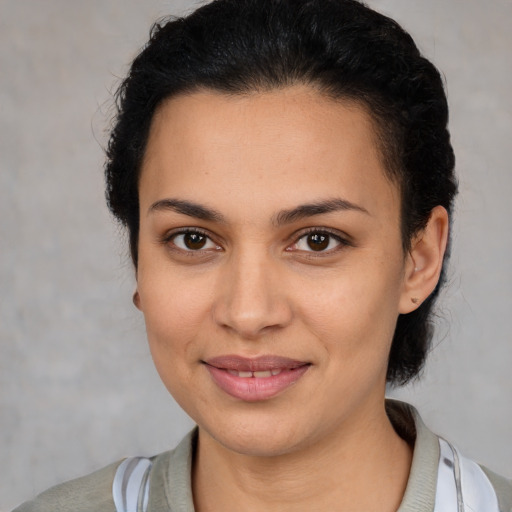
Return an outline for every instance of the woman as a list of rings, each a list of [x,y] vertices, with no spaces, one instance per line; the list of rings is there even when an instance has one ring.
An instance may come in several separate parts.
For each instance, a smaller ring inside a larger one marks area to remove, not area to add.
[[[393,21],[352,0],[216,0],[187,17],[156,27],[147,46],[136,59],[118,94],[119,115],[111,136],[106,167],[108,203],[113,214],[128,228],[137,281],[134,303],[144,314],[152,357],[165,386],[199,426],[174,450],[149,459],[135,458],[117,462],[101,471],[50,490],[16,510],[89,510],[208,511],[253,510],[508,511],[512,506],[511,483],[472,462],[426,428],[415,410],[403,403],[384,401],[386,383],[403,384],[415,378],[423,365],[431,336],[430,313],[443,279],[451,211],[456,190],[453,153],[447,129],[448,109],[439,73],[417,50],[411,38]]]

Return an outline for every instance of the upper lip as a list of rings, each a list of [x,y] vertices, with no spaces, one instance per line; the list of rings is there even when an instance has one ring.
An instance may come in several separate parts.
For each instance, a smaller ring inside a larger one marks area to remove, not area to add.
[[[236,355],[223,355],[202,361],[209,365],[220,369],[240,371],[249,371],[253,372],[274,370],[281,369],[292,369],[311,364],[305,361],[301,361],[279,356],[271,355],[264,355],[253,358],[249,358]]]

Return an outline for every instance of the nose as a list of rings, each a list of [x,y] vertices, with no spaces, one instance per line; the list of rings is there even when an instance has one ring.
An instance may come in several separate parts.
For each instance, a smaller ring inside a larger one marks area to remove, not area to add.
[[[272,261],[270,256],[241,255],[231,258],[231,262],[227,264],[220,278],[222,282],[218,285],[218,294],[214,304],[213,313],[215,322],[222,327],[236,333],[241,339],[256,339],[267,333],[280,329],[288,325],[292,319],[292,308],[286,294],[286,287],[279,270],[277,262]]]

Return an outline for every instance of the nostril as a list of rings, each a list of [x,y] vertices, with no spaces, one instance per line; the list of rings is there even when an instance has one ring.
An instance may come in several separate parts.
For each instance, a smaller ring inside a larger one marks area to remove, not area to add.
[[[246,339],[255,339],[267,334],[277,329],[281,329],[290,323],[291,315],[291,310],[282,305],[265,308],[247,307],[241,309],[240,305],[230,306],[225,304],[223,305],[217,305],[213,310],[213,314],[214,322],[225,330],[231,331]]]

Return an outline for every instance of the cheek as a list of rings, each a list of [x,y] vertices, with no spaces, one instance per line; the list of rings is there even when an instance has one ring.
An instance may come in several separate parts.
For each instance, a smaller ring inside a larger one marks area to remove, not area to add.
[[[138,284],[145,321],[148,341],[155,367],[162,381],[172,396],[189,414],[194,415],[194,404],[206,401],[202,387],[197,385],[197,371],[202,352],[202,339],[201,334],[208,330],[207,324],[209,316],[209,299],[204,293],[194,292],[194,287],[186,286],[178,279],[165,278],[146,280],[142,274]],[[190,389],[194,389],[194,401],[190,395]]]
[[[203,280],[184,279],[167,267],[161,272],[153,265],[148,273],[142,266],[139,271],[138,286],[142,310],[144,314],[148,339],[155,363],[160,372],[160,366],[169,364],[171,358],[173,366],[179,365],[180,361],[190,361],[197,357],[197,351],[200,347],[194,342],[205,328],[210,316],[211,293]]]
[[[378,357],[386,359],[398,316],[398,305],[401,287],[400,268],[385,266],[375,260],[370,265],[361,261],[361,265],[354,265],[349,268],[338,270],[316,287],[316,291],[302,294],[300,315],[317,338],[323,340],[325,351],[331,356],[335,354],[346,359],[365,358],[372,352]],[[304,289],[315,289],[305,285]]]

